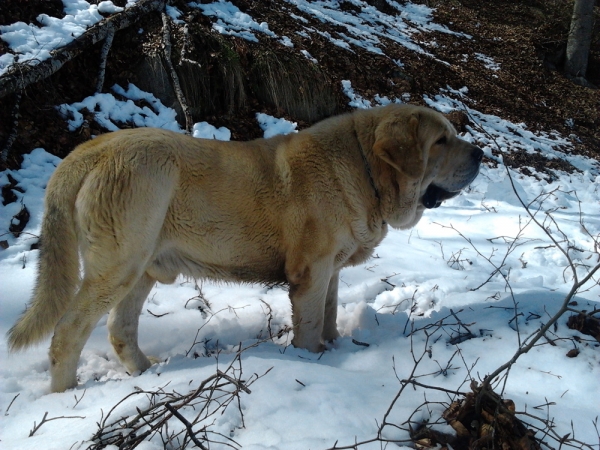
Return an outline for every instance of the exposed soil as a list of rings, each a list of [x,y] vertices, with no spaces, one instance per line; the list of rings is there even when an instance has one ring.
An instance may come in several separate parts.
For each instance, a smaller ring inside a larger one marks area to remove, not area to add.
[[[255,119],[255,112],[262,111],[298,122],[301,129],[328,115],[351,110],[341,89],[341,80],[348,79],[357,93],[370,100],[377,94],[394,98],[410,92],[410,103],[424,104],[423,95],[433,96],[448,85],[456,90],[468,85],[468,96],[477,110],[527,125],[532,130],[555,130],[565,136],[576,134],[574,152],[599,159],[600,155],[600,91],[578,85],[564,77],[560,71],[573,3],[567,0],[539,1],[535,0],[483,2],[472,0],[435,0],[421,1],[435,8],[434,20],[457,32],[468,34],[470,39],[439,32],[423,34],[415,39],[446,64],[386,41],[386,57],[353,47],[353,53],[334,45],[326,38],[314,32],[307,39],[296,33],[304,26],[290,14],[304,15],[285,0],[260,1],[238,0],[232,2],[259,22],[266,21],[273,32],[291,39],[295,47],[289,48],[268,37],[259,36],[260,45],[235,37],[218,35],[211,30],[212,19],[188,8],[185,1],[173,1],[184,13],[193,40],[187,42],[181,27],[173,30],[174,59],[195,120],[228,127],[237,141],[262,136]],[[54,107],[59,104],[78,101],[93,94],[98,72],[100,43],[69,63],[53,76],[25,89],[19,109],[18,134],[9,152],[8,167],[18,167],[22,155],[39,146],[63,158],[79,143],[105,131],[90,119],[89,127],[70,132]],[[159,14],[149,14],[133,26],[117,33],[108,60],[106,86],[145,83],[138,68],[151,54],[158,62],[162,56],[162,23]],[[61,0],[3,0],[0,25],[17,21],[34,22],[40,13],[61,17],[63,13]],[[515,167],[527,166],[549,175],[554,170],[572,170],[568,163],[547,160],[543,154],[518,153],[504,159]],[[15,95],[0,99],[0,150],[13,129]],[[596,32],[593,40],[587,80],[594,85],[600,85],[600,34]],[[478,53],[491,57],[501,68],[496,71],[487,70],[477,57]],[[186,57],[199,62],[202,66],[177,65],[185,41],[188,47]],[[309,25],[322,31],[335,32],[335,27],[307,17]],[[387,13],[395,11],[386,1],[370,0],[371,4]],[[458,129],[463,128],[467,119],[460,113],[451,117]],[[298,53],[305,49],[318,61],[318,65],[310,64]],[[341,1],[341,9],[357,8],[352,3]],[[0,40],[0,53],[9,50]],[[400,69],[392,60],[403,61]]]

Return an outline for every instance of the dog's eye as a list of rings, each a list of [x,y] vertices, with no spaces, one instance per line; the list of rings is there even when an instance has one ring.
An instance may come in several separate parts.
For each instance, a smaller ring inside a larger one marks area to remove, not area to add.
[[[446,136],[443,136],[437,140],[435,144],[438,145],[445,145],[447,143],[447,139]]]

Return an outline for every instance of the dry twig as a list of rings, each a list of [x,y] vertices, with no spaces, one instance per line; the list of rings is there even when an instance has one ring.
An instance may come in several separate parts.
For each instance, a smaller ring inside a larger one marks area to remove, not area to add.
[[[8,158],[8,155],[12,147],[12,146],[18,135],[18,127],[20,115],[19,110],[22,96],[22,92],[20,91],[15,93],[15,101],[11,115],[13,121],[12,126],[9,133],[1,153],[0,154],[0,162],[6,162]]]
[[[40,423],[38,425],[34,420],[34,425],[32,430],[30,430],[29,437],[32,437],[42,426],[43,425],[48,422],[61,419],[85,419],[85,416],[63,416],[51,418],[47,419],[48,413],[49,412],[45,412],[43,417]]]
[[[254,374],[246,380],[242,379],[242,365],[241,354],[248,349],[240,347],[231,362],[224,370],[218,370],[200,383],[197,388],[185,394],[165,390],[166,386],[153,391],[139,389],[119,401],[98,424],[99,429],[92,439],[94,443],[87,450],[94,450],[104,448],[109,445],[114,445],[121,449],[134,449],[143,442],[157,438],[161,439],[166,448],[174,447],[185,450],[190,442],[200,449],[208,449],[212,443],[231,448],[241,447],[231,438],[210,429],[215,418],[224,412],[233,401],[237,401],[239,413],[243,420],[240,393],[251,394],[249,386],[268,373],[270,369],[261,375]],[[118,417],[116,411],[126,403],[135,398],[139,398],[138,403],[142,402],[147,405],[136,407],[137,414]],[[248,348],[259,345],[255,343]]]

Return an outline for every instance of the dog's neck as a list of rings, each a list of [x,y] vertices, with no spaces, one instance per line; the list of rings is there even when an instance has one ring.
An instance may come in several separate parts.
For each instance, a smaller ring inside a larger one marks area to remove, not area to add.
[[[378,189],[375,183],[372,173],[372,169],[371,165],[368,160],[367,156],[363,148],[361,140],[355,129],[354,131],[355,137],[359,145],[359,149],[367,175],[370,184],[373,190],[378,203],[381,203],[381,197]]]

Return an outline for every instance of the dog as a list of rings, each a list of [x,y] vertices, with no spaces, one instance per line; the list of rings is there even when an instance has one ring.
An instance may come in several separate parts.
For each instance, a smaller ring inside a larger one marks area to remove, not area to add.
[[[47,185],[36,288],[27,309],[7,334],[11,352],[32,345],[54,331],[49,352],[52,392],[62,392],[77,385],[76,368],[82,349],[98,320],[108,311],[109,340],[123,365],[131,373],[148,369],[152,364],[138,346],[138,320],[144,301],[155,283],[173,283],[180,274],[190,277],[229,281],[288,285],[292,309],[293,345],[314,352],[323,351],[325,343],[340,337],[336,327],[338,275],[342,268],[367,261],[390,227],[404,229],[415,226],[426,209],[437,207],[469,185],[478,176],[483,150],[459,138],[450,122],[441,114],[424,107],[395,104],[328,118],[296,134],[242,142],[228,142],[200,139],[160,129],[140,128],[104,134],[75,148],[58,167]]]

